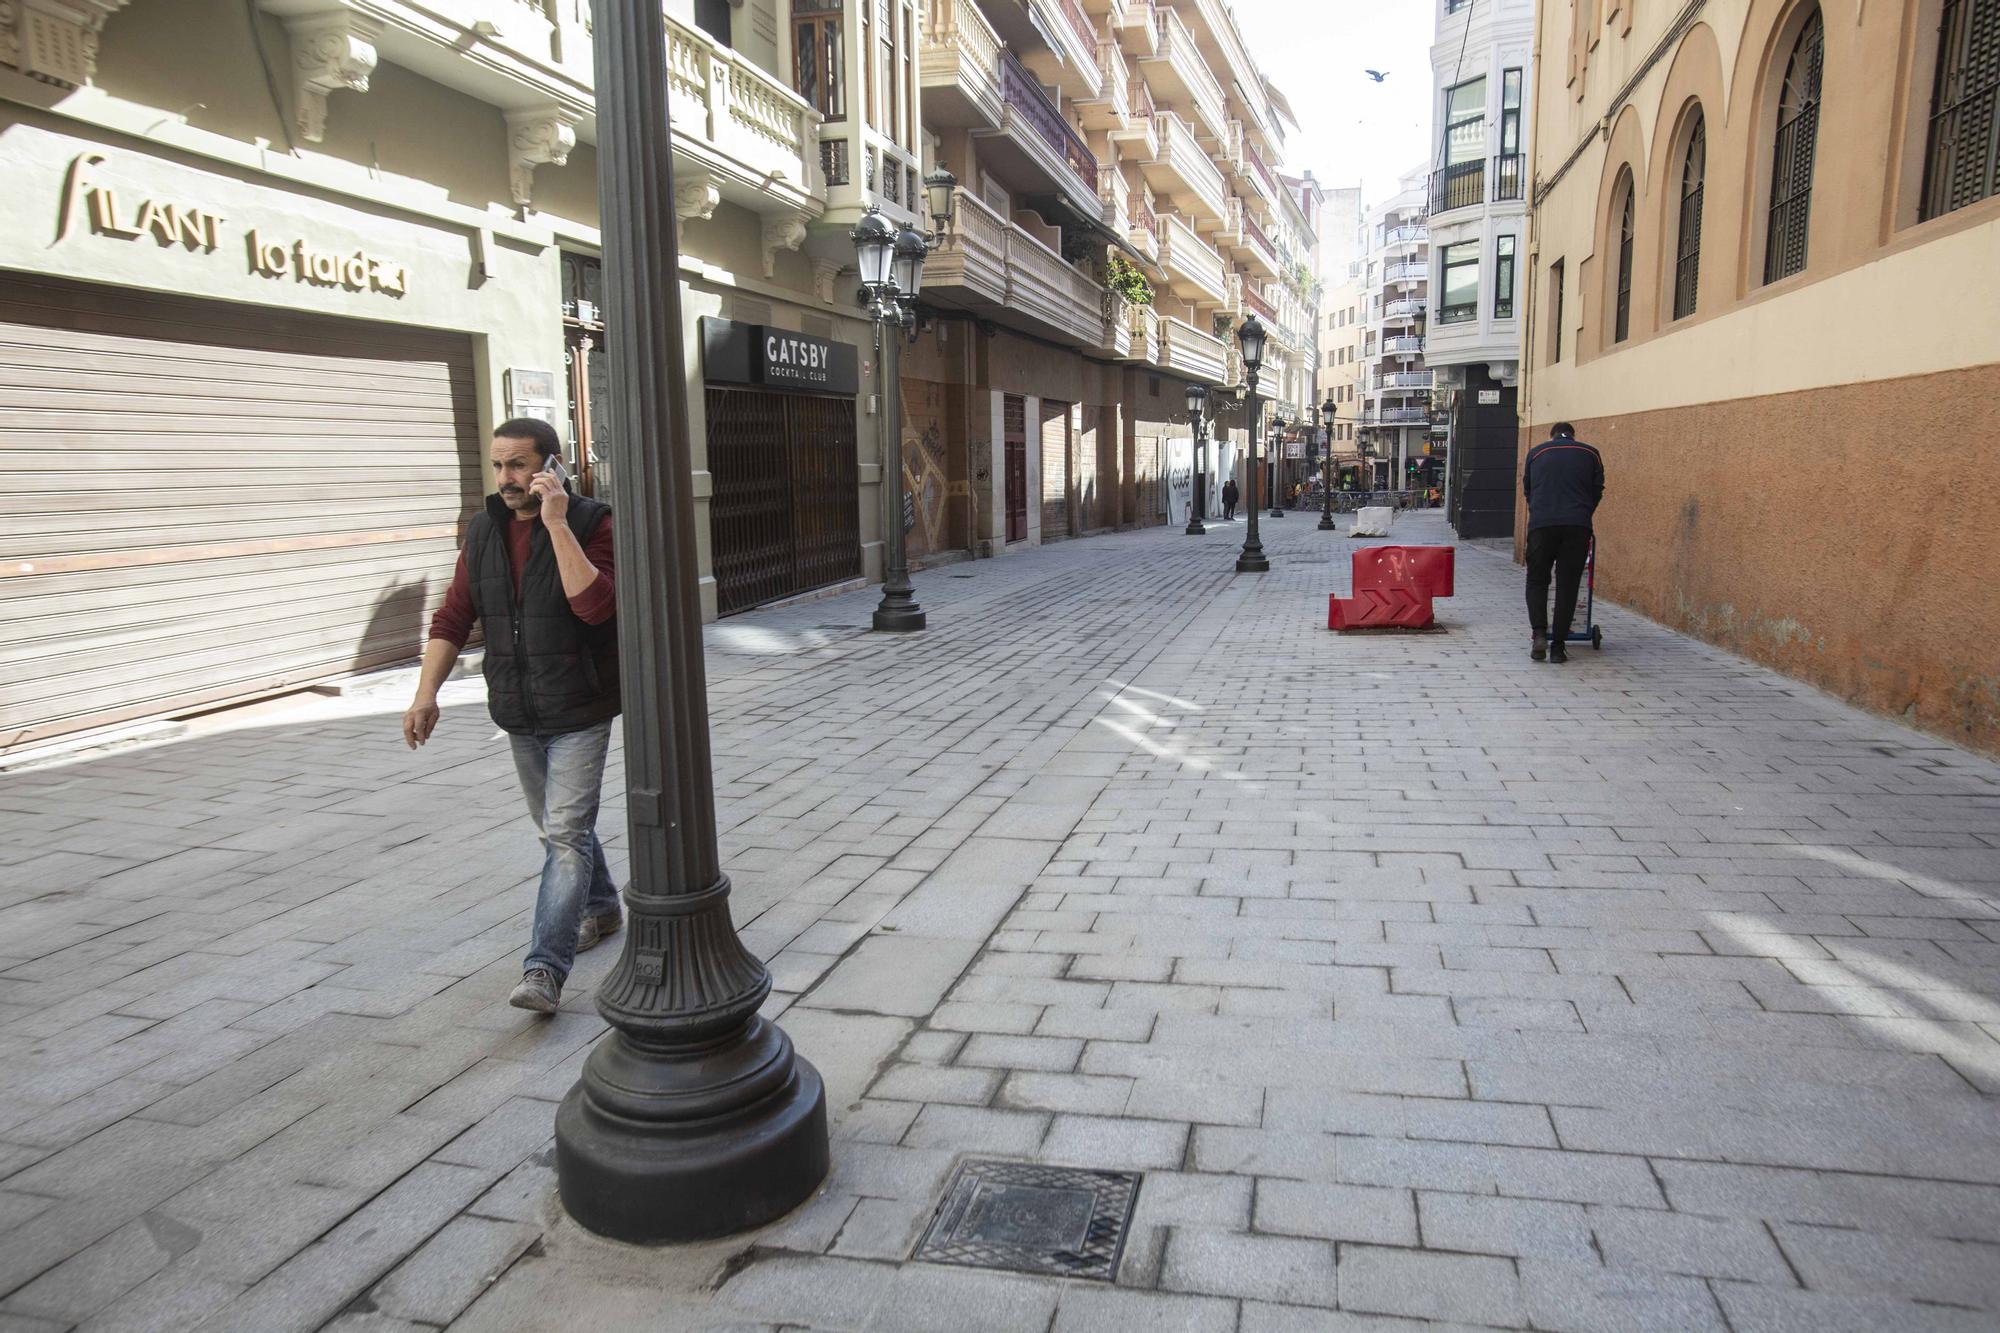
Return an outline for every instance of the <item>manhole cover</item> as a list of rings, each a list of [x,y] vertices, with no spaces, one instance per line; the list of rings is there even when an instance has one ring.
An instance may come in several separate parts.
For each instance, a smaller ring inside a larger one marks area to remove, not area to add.
[[[1114,1278],[1141,1179],[1140,1173],[1089,1170],[989,1160],[970,1160],[954,1171],[933,1221],[912,1255],[916,1260],[1110,1281]]]

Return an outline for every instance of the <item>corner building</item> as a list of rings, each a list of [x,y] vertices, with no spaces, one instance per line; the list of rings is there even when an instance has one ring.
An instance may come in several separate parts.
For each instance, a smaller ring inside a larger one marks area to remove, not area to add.
[[[1823,8],[1812,0],[1714,0],[1702,6],[1585,0],[1538,8],[1528,323],[1523,362],[1522,452],[1565,418],[1604,453],[1609,488],[1597,521],[1600,591],[1661,621],[1962,743],[2000,750],[2000,606],[1989,577],[2000,493],[1985,480],[2000,459],[2000,270],[1999,5],[1943,0]]]

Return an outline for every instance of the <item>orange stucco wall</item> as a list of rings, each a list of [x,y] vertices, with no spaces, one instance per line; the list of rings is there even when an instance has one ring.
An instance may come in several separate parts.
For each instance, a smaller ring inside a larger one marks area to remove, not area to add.
[[[1575,421],[1578,437],[1599,446],[1605,460],[1608,489],[1597,519],[1600,595],[1868,707],[1969,746],[2000,753],[2000,592],[1994,577],[2000,548],[2000,491],[1990,480],[1991,442],[2000,423],[2000,365]],[[1522,450],[1547,437],[1548,421],[1524,429]]]

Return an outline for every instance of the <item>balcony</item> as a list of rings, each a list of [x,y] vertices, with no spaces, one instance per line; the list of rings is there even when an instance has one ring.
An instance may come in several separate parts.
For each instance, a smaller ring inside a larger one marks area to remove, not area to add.
[[[819,152],[819,114],[775,78],[739,54],[669,17],[667,21],[668,77],[673,99],[673,140],[678,180],[702,178],[718,200],[726,198],[762,213],[791,210],[817,217],[822,205],[815,159]]]
[[[1364,424],[1423,424],[1429,421],[1429,412],[1427,408],[1379,408],[1377,409],[1365,409],[1359,414]]]
[[[1422,318],[1426,310],[1426,301],[1415,298],[1408,298],[1386,302],[1383,307],[1383,317],[1388,320]]]
[[[1432,387],[1433,377],[1431,370],[1420,371],[1383,373],[1376,376],[1371,386],[1374,391],[1389,391],[1401,389],[1418,389],[1427,391]]]
[[[1226,362],[1226,345],[1223,339],[1201,331],[1178,319],[1162,316],[1160,323],[1162,333],[1159,362],[1162,368],[1188,378],[1212,384],[1223,382]]]
[[[1152,56],[1157,48],[1157,12],[1155,0],[1124,0],[1122,12],[1114,12],[1111,17],[1112,28],[1122,48],[1128,53],[1139,56]]]
[[[1084,129],[1097,131],[1123,130],[1131,119],[1130,83],[1123,54],[1112,41],[1100,41],[1098,45],[1098,62],[1101,79],[1101,93],[1095,98],[1074,100],[1074,105]]]
[[[1128,195],[1126,234],[1128,241],[1148,259],[1157,262],[1159,254],[1158,218],[1151,204],[1140,190],[1131,190]]]
[[[1258,271],[1258,276],[1268,280],[1280,277],[1282,273],[1275,249],[1263,229],[1249,217],[1246,210],[1244,218],[1244,242],[1243,252],[1252,267]]]
[[[1122,312],[1127,324],[1128,340],[1127,350],[1120,355],[1120,359],[1138,363],[1158,364],[1161,354],[1161,319],[1151,305],[1125,303]]]
[[[1159,218],[1159,262],[1173,291],[1198,305],[1222,306],[1227,300],[1226,268],[1219,254],[1199,238],[1194,229],[1178,216],[1170,214]]]
[[[1078,345],[1099,346],[1104,336],[1103,317],[1106,290],[1066,262],[1051,248],[1022,228],[1007,221],[962,187],[956,194],[956,218],[952,230],[925,264],[924,301],[983,314],[998,322]]]
[[[1424,282],[1428,280],[1428,264],[1411,260],[1385,265],[1383,276],[1384,283]]]
[[[1218,245],[1238,252],[1246,243],[1244,228],[1245,211],[1241,199],[1232,195],[1226,202],[1224,217],[1215,234]]]
[[[1208,56],[1210,65],[1222,81],[1248,89],[1257,87],[1261,74],[1245,44],[1224,0],[1197,0],[1193,5],[1183,3],[1179,9],[1192,20],[1191,30]],[[1238,101],[1254,114],[1257,109],[1242,96]]]
[[[1256,314],[1273,332],[1277,332],[1280,324],[1276,308],[1246,281],[1243,284],[1243,304],[1249,312]]]
[[[1421,224],[1412,224],[1391,229],[1384,234],[1384,247],[1419,246],[1428,244],[1428,228]]]
[[[1143,162],[1156,156],[1159,150],[1157,111],[1149,90],[1142,81],[1131,79],[1127,86],[1127,108],[1124,123],[1107,131],[1108,140],[1120,148],[1120,157]]]
[[[1422,354],[1425,349],[1425,339],[1421,336],[1401,336],[1383,339],[1380,350],[1384,354]]]
[[[1071,208],[1086,216],[1102,216],[1103,207],[1098,196],[1098,164],[1095,156],[1012,52],[1004,49],[1000,51],[999,84],[1003,106],[1000,130],[973,129],[988,165],[1015,181],[1033,179],[1051,185]]]
[[[1002,43],[973,0],[931,0],[920,45],[919,70],[923,118],[927,125],[989,129],[998,129],[1005,115],[999,74]]]
[[[1027,0],[1022,4],[998,12],[1006,39],[1043,84],[1056,88],[1064,97],[1076,100],[1094,99],[1101,95],[1102,73],[1097,58],[1099,34],[1076,0]]]
[[[1250,179],[1262,195],[1267,207],[1276,210],[1279,206],[1282,194],[1274,174],[1258,152],[1246,139],[1243,149],[1244,160]]]
[[[1493,180],[1492,195],[1495,202],[1518,201],[1524,198],[1525,164],[1524,155],[1512,154],[1495,158],[1493,164]]]
[[[1430,175],[1429,212],[1434,215],[1458,209],[1478,206],[1485,201],[1485,161],[1477,159],[1471,161],[1450,164]]]
[[[1227,123],[1223,94],[1198,47],[1174,9],[1160,9],[1156,19],[1157,46],[1154,54],[1140,58],[1141,72],[1162,104],[1188,110],[1197,125],[1212,139],[1219,142],[1227,138]]]
[[[1219,222],[1226,216],[1228,197],[1223,179],[1185,121],[1172,111],[1160,111],[1157,119],[1158,151],[1142,168],[1156,196],[1168,196],[1179,210],[1200,222]]]
[[[1099,352],[1115,360],[1131,360],[1133,336],[1129,312],[1135,305],[1115,290],[1104,288],[1103,293],[1101,330],[1097,345]]]

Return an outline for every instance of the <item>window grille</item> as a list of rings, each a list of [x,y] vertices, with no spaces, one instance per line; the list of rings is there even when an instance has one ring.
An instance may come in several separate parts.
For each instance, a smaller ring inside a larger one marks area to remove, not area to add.
[[[1938,54],[1928,138],[1921,218],[1929,219],[2000,193],[2000,83],[2000,0],[1945,0],[1942,9]]]
[[[1635,222],[1634,187],[1629,171],[1625,171],[1621,189],[1622,199],[1620,218],[1616,299],[1613,341],[1618,344],[1629,337],[1631,284],[1632,278],[1634,230]]]
[[[1809,210],[1822,82],[1824,37],[1821,13],[1815,8],[1804,24],[1789,57],[1781,93],[1773,165],[1765,273],[1765,282],[1773,282],[1804,270],[1807,258]]]
[[[1705,171],[1705,120],[1697,110],[1690,132],[1682,164],[1673,307],[1673,318],[1679,320],[1695,312],[1698,296],[1698,281]]]

